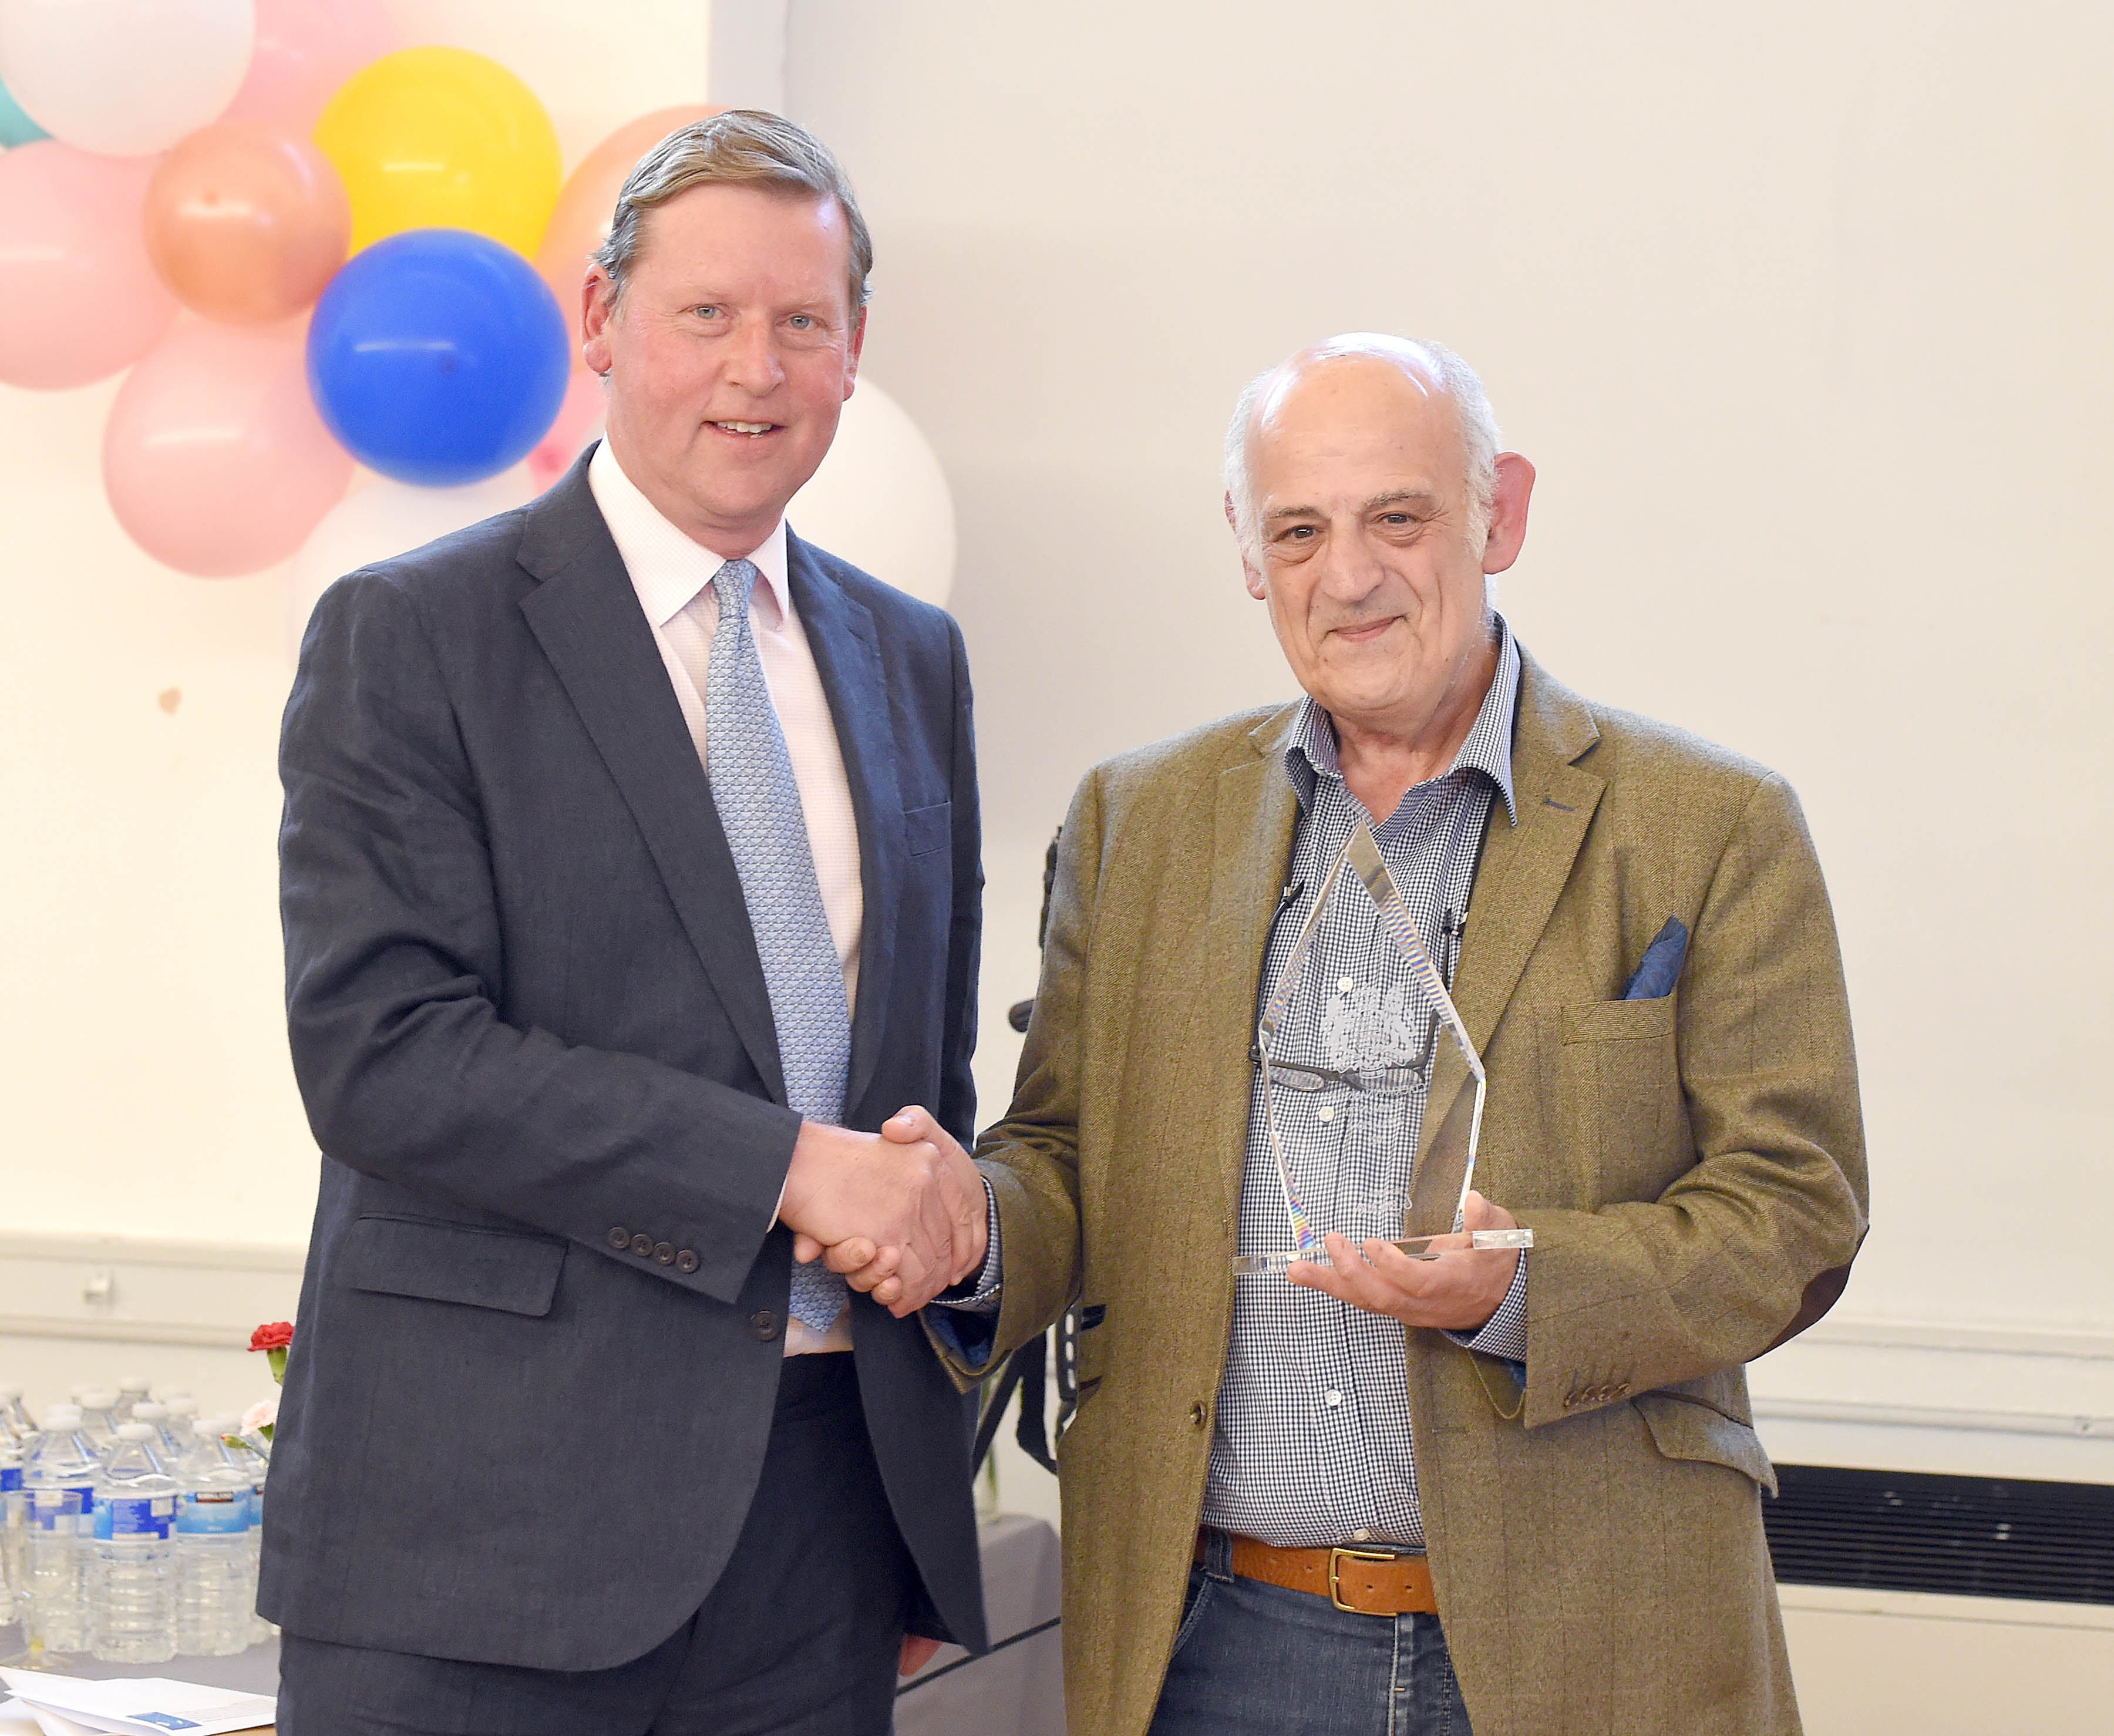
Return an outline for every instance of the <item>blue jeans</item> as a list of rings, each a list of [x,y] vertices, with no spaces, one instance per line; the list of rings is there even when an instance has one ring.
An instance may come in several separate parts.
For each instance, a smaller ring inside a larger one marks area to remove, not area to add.
[[[1425,1614],[1384,1618],[1339,1610],[1326,1598],[1232,1576],[1225,1535],[1208,1532],[1208,1560],[1192,1570],[1184,1612],[1149,1736],[1472,1736],[1438,1617]]]

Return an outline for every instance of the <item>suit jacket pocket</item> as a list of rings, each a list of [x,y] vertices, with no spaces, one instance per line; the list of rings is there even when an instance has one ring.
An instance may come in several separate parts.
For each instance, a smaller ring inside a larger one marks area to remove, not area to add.
[[[1613,1200],[1655,1199],[1695,1162],[1695,1154],[1683,1105],[1677,1037],[1675,996],[1649,1000],[1595,1001],[1558,1007],[1558,1062],[1564,1083],[1563,1144],[1576,1161],[1583,1204],[1592,1207]]]
[[[347,1288],[484,1308],[533,1317],[548,1315],[566,1253],[564,1243],[530,1234],[501,1231],[437,1221],[367,1215],[355,1222],[334,1261],[337,1281]]]
[[[1658,1451],[1667,1459],[1715,1463],[1741,1473],[1771,1496],[1778,1494],[1778,1484],[1773,1468],[1755,1429],[1707,1405],[1662,1392],[1650,1392],[1630,1401],[1643,1417]]]
[[[1675,1028],[1675,997],[1671,995],[1649,1000],[1592,1001],[1562,1007],[1562,1039],[1566,1044],[1627,1040],[1654,1041],[1671,1036]]]
[[[904,810],[907,852],[913,857],[931,854],[946,848],[951,839],[951,801],[944,801],[932,805]]]

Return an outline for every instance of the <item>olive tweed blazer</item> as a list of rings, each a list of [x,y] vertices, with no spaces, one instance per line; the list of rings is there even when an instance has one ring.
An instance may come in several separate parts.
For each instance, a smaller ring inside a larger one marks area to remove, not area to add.
[[[1513,751],[1518,823],[1493,804],[1453,990],[1490,1076],[1478,1185],[1532,1228],[1526,1384],[1432,1330],[1406,1330],[1404,1361],[1430,1556],[1453,1659],[1477,1736],[1759,1736],[1799,1728],[1759,1504],[1774,1477],[1752,1427],[1742,1367],[1835,1291],[1865,1227],[1865,1167],[1849,1019],[1829,902],[1795,798],[1770,772],[1676,730],[1583,701],[1526,660]],[[1259,970],[1297,817],[1279,753],[1291,708],[1237,717],[1105,763],[1082,781],[1062,837],[1040,989],[1010,1111],[978,1147],[1000,1212],[1004,1290],[994,1354],[1001,1356],[1082,1299],[1078,1411],[1061,1449],[1068,1702],[1074,1736],[1138,1736],[1150,1720],[1177,1629],[1202,1497],[1230,1317]],[[1660,1000],[1615,999],[1669,915],[1693,935],[1677,990]],[[1465,1067],[1444,1045],[1418,1153],[1463,1133]]]

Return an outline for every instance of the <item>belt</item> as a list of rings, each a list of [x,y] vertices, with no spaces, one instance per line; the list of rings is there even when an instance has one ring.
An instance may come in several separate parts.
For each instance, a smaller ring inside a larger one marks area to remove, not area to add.
[[[1234,1575],[1328,1599],[1340,1610],[1378,1616],[1439,1613],[1427,1558],[1350,1547],[1283,1548],[1236,1533],[1229,1533]],[[1206,1560],[1206,1541],[1200,1532],[1195,1557],[1201,1563]]]

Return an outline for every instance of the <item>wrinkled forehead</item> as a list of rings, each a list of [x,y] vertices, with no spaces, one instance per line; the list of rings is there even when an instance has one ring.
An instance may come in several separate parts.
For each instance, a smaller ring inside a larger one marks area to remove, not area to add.
[[[1302,352],[1283,364],[1258,397],[1247,430],[1247,454],[1251,472],[1262,472],[1288,461],[1299,467],[1388,451],[1438,472],[1453,467],[1461,453],[1462,437],[1458,410],[1436,368],[1416,346],[1402,343],[1384,350],[1325,345]]]

